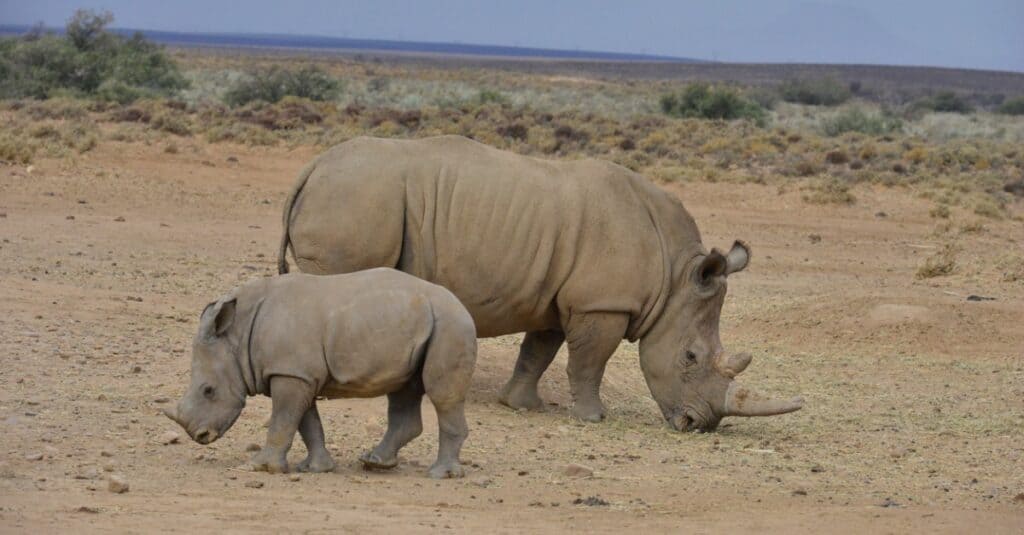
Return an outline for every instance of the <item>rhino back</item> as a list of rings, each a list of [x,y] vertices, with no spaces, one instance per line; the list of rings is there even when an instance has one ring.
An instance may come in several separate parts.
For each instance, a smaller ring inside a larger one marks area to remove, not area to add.
[[[636,329],[655,307],[667,287],[669,258],[681,242],[699,238],[687,213],[665,193],[622,167],[600,161],[554,162],[503,152],[456,135],[410,141],[363,139],[351,141],[327,152],[298,200],[292,240],[303,271],[303,255],[315,258],[313,272],[343,272],[379,266],[395,267],[450,289],[470,311],[481,337],[557,327],[574,312],[615,311],[632,315]]]
[[[376,269],[351,274],[325,277],[301,274],[279,276],[267,290],[253,336],[254,371],[265,385],[272,375],[294,376],[315,384],[320,393],[329,397],[372,397],[393,391],[405,384],[419,368],[424,351],[433,331],[434,319],[431,302],[436,287],[403,273],[385,269]]]

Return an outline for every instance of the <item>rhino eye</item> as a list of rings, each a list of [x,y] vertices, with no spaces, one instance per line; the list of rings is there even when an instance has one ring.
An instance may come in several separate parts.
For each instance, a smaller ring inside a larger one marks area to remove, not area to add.
[[[215,392],[215,390],[213,386],[208,385],[203,388],[203,395],[208,399],[213,399]]]
[[[696,354],[692,351],[686,351],[685,353],[685,357],[687,364],[694,364],[697,362],[697,358]]]

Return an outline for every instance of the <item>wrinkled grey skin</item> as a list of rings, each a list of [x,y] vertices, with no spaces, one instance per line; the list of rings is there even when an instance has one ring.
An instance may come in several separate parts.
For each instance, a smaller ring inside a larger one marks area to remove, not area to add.
[[[388,396],[388,428],[380,444],[360,458],[368,468],[396,467],[398,450],[422,432],[421,399],[426,393],[436,409],[440,429],[438,458],[428,471],[433,478],[461,477],[464,473],[458,454],[468,433],[463,404],[471,379],[476,357],[475,328],[467,311],[448,290],[394,270],[381,268],[346,275],[323,277],[295,274],[256,280],[239,287],[204,309],[194,342],[190,385],[180,402],[165,414],[183,427],[195,441],[207,445],[225,434],[241,413],[247,396],[262,394],[272,398],[272,413],[265,447],[252,460],[252,468],[277,473],[289,471],[286,456],[298,430],[310,454],[296,468],[301,471],[319,472],[332,471],[335,465],[326,447],[315,399]]]
[[[598,392],[607,361],[622,339],[640,340],[640,364],[653,396],[669,424],[679,430],[713,430],[723,416],[763,416],[799,410],[803,400],[770,401],[742,387],[732,378],[750,363],[749,355],[727,353],[719,337],[719,318],[729,276],[747,267],[751,251],[740,241],[726,254],[704,249],[697,226],[680,202],[637,174],[615,164],[593,160],[562,162],[537,159],[504,152],[455,135],[416,140],[354,139],[328,150],[303,170],[285,205],[279,271],[288,272],[286,254],[290,245],[300,271],[318,274],[345,273],[378,266],[393,267],[448,288],[462,301],[474,319],[480,338],[526,331],[514,373],[501,392],[500,401],[514,408],[542,409],[536,384],[563,343],[569,344],[568,373],[575,416],[586,421],[600,421],[606,413]]]

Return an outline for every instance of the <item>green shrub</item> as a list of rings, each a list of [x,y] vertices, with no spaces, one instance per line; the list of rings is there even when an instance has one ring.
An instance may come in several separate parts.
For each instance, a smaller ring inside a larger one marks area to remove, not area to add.
[[[479,91],[476,99],[477,103],[483,105],[483,104],[494,103],[500,105],[504,105],[508,103],[508,97],[499,91],[488,89],[483,89]]]
[[[1024,115],[1024,95],[1014,97],[1006,100],[997,108],[998,113],[1017,116]]]
[[[850,90],[846,86],[831,78],[809,79],[795,79],[784,82],[779,86],[779,93],[782,99],[788,102],[810,105],[835,106],[841,104],[849,99],[851,95]]]
[[[868,113],[858,107],[853,107],[838,112],[821,120],[821,128],[824,134],[834,137],[849,132],[855,132],[872,135],[882,135],[902,131],[902,123],[899,119],[883,113]]]
[[[307,66],[297,70],[290,70],[275,66],[255,71],[248,76],[237,81],[228,89],[223,98],[228,105],[235,107],[258,101],[275,103],[287,96],[299,97],[315,101],[326,101],[336,98],[340,90],[340,82],[316,66]]]
[[[755,102],[744,97],[735,90],[725,87],[717,87],[701,83],[689,84],[682,92],[675,94],[666,94],[661,97],[659,102],[662,112],[670,116],[688,118],[724,119],[728,120],[741,119],[749,119],[763,126],[766,120],[766,115],[762,107]]]
[[[918,109],[939,112],[959,113],[964,114],[969,113],[974,110],[971,105],[965,100],[954,92],[948,91],[942,91],[932,96],[924,98],[916,102],[914,107]]]
[[[112,21],[111,15],[79,10],[69,22],[64,36],[45,35],[36,30],[20,37],[0,39],[0,98],[46,98],[59,94],[99,95],[103,98],[120,102],[146,94],[168,96],[189,85],[171,59],[167,57],[162,48],[148,41],[138,34],[128,39],[106,32],[104,27]]]

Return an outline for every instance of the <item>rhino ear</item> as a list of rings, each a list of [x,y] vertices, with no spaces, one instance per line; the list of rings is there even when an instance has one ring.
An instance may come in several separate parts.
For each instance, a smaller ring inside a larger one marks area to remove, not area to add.
[[[751,253],[749,246],[744,241],[736,240],[726,257],[727,263],[725,274],[728,275],[743,270],[748,264],[750,259]]]
[[[711,287],[719,276],[725,275],[728,266],[727,262],[727,258],[716,249],[712,249],[712,251],[702,259],[694,272],[694,278],[698,285],[703,288]]]
[[[229,299],[215,302],[208,304],[201,315],[200,326],[200,333],[205,338],[214,338],[212,337],[223,335],[234,322],[237,298],[231,298]]]

